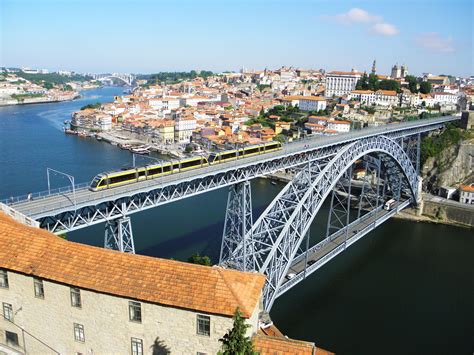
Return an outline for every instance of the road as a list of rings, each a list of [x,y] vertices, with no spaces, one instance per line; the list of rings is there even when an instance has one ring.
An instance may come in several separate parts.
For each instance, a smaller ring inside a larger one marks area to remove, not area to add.
[[[396,203],[390,211],[385,210],[382,205],[376,210],[371,211],[349,225],[348,227],[338,231],[309,249],[308,248],[307,257],[303,254],[295,258],[288,271],[287,275],[293,274],[292,277],[286,277],[280,287],[279,295],[280,295],[315,271],[342,251],[348,246],[352,244],[373,229],[374,226],[382,223],[398,211],[404,208],[410,204],[410,200],[404,200]]]

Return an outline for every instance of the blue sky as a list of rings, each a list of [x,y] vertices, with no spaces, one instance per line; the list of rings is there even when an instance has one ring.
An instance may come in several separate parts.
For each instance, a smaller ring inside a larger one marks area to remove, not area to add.
[[[472,0],[375,1],[301,0],[272,1],[258,0],[186,0],[162,1],[126,0],[0,0],[0,65],[5,66],[24,66],[85,72],[137,72],[177,71],[195,69],[219,71],[238,70],[243,66],[250,69],[276,68],[282,65],[306,68],[334,70],[370,70],[373,59],[377,59],[379,73],[388,74],[391,66],[396,63],[408,65],[409,71],[416,74],[426,72],[467,76],[474,74],[473,54],[474,20]]]

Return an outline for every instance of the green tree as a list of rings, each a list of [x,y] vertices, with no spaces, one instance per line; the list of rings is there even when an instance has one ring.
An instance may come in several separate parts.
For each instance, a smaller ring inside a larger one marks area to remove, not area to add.
[[[404,80],[408,82],[408,89],[409,89],[411,93],[417,93],[418,91],[418,82],[416,77],[411,75],[407,75]]]
[[[190,153],[194,151],[192,150],[194,150],[192,145],[191,144],[187,144],[189,145],[186,145],[185,150],[186,153]]]
[[[379,88],[379,80],[377,75],[372,73],[370,74],[369,75],[368,81],[368,85],[367,89],[374,91],[377,91]]]
[[[379,89],[384,90],[391,90],[395,91],[400,92],[400,86],[399,82],[394,80],[389,80],[385,79],[379,82]]]
[[[272,139],[275,141],[282,143],[282,144],[286,142],[286,139],[284,135],[283,134],[279,134],[277,135]]]
[[[202,256],[198,253],[196,253],[194,254],[188,258],[188,262],[190,263],[208,266],[210,266],[212,265],[210,257],[206,256]]]
[[[48,90],[52,89],[55,86],[50,82],[44,82],[43,85],[44,88]]]
[[[420,92],[424,94],[427,94],[431,92],[432,87],[431,83],[430,83],[426,81],[422,81],[420,84]]]
[[[366,73],[364,73],[362,77],[357,81],[356,86],[356,90],[367,90],[368,88],[368,78]]]
[[[242,314],[239,308],[237,308],[233,317],[233,328],[228,331],[219,341],[223,343],[221,355],[251,355],[255,354],[252,342],[250,338],[246,336],[246,331],[249,325],[245,323],[244,319],[242,318]]]
[[[91,109],[97,109],[101,107],[101,103],[99,102],[97,102],[93,104],[89,104],[81,107],[80,110]]]

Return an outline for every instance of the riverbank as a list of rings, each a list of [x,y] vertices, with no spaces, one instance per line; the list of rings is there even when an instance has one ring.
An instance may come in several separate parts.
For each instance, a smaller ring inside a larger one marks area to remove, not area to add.
[[[78,92],[76,95],[69,97],[38,97],[26,98],[20,101],[16,99],[4,100],[0,100],[0,107],[8,106],[29,105],[36,104],[53,103],[57,103],[71,101],[75,100],[81,97]]]

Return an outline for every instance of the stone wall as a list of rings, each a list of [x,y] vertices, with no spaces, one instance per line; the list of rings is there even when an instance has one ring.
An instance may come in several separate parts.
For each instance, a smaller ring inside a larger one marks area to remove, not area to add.
[[[454,223],[474,227],[474,206],[470,205],[465,205],[464,207],[461,203],[451,202],[452,201],[441,202],[430,200],[424,200],[423,205],[423,215],[437,219],[444,222]]]
[[[13,304],[14,320],[16,326],[7,321],[0,322],[0,343],[5,344],[5,330],[9,330],[18,334],[21,346],[23,346],[20,326],[56,351],[65,354],[81,353],[86,354],[126,354],[131,352],[131,337],[142,339],[144,354],[152,354],[154,341],[159,338],[170,350],[172,354],[195,354],[199,352],[207,354],[214,354],[222,348],[218,340],[232,327],[233,322],[231,317],[209,314],[211,321],[210,336],[197,335],[196,317],[198,312],[141,302],[142,308],[142,323],[129,321],[128,299],[85,290],[81,290],[82,308],[71,307],[70,290],[69,286],[43,280],[44,288],[44,299],[36,298],[34,294],[33,278],[25,275],[8,271],[9,289],[0,288],[0,302]],[[27,353],[52,353],[43,344],[28,337],[26,341]],[[256,332],[261,304],[255,308],[251,318],[247,321],[251,326],[248,331],[250,335]],[[73,323],[83,324],[84,328],[85,342],[75,341]]]

